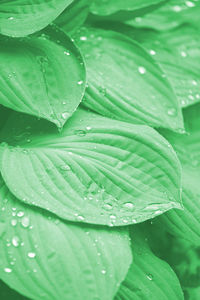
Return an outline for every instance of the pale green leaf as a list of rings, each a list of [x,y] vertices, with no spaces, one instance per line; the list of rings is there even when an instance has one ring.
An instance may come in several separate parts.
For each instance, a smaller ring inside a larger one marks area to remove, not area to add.
[[[185,107],[200,101],[200,65],[198,62],[200,59],[200,43],[199,30],[191,26],[186,25],[170,31],[160,33],[152,30],[142,29],[144,30],[134,30],[126,27],[122,30],[129,36],[142,44],[159,64],[162,69],[165,73],[178,99],[181,106]]]
[[[10,144],[2,143],[1,148],[1,171],[6,184],[16,197],[25,202],[47,209],[61,217],[68,220],[99,224],[113,225],[125,225],[142,221],[156,216],[174,207],[180,209],[180,164],[173,149],[166,140],[153,129],[143,125],[134,125],[124,122],[108,119],[90,112],[79,109],[67,123],[60,134],[50,123],[31,118],[14,112],[2,132],[1,140]]]
[[[88,85],[83,103],[84,105],[101,114],[109,117],[133,123],[148,124],[152,126],[169,128],[177,131],[183,128],[182,117],[182,113],[175,95],[165,77],[163,79],[163,73],[149,54],[135,42],[124,35],[111,31],[94,28],[84,29],[76,35],[75,39],[84,57],[86,66]]]
[[[124,282],[121,285],[117,294],[114,300],[159,300],[157,299],[167,300],[171,299],[176,300],[184,300],[183,293],[179,281],[174,272],[166,262],[160,259],[153,254],[148,245],[146,236],[139,226],[133,226],[132,229],[133,260],[133,261]]]
[[[90,11],[94,14],[105,16],[109,15],[121,10],[130,11],[136,10],[139,9],[156,4],[157,4],[164,1],[162,0],[115,0],[103,0],[105,1],[99,0],[94,0],[91,6]]]
[[[179,136],[171,133],[162,131],[165,136],[171,143],[176,150],[182,164],[183,176],[182,184],[183,192],[183,202],[184,210],[180,212],[176,211],[167,213],[158,219],[159,225],[165,227],[168,232],[170,232],[176,236],[186,239],[192,243],[192,244],[200,246],[200,184],[199,186],[200,178],[200,126],[199,128],[200,120],[200,104],[189,107],[184,113],[187,132],[187,134],[183,136]]]
[[[35,300],[47,299],[50,300],[60,299],[67,300],[80,300],[85,299],[90,300],[97,299],[112,300],[121,282],[125,277],[132,259],[129,241],[128,230],[120,229],[106,229],[103,227],[93,227],[62,222],[54,216],[46,212],[24,204],[16,199],[9,191],[1,179],[0,198],[0,230],[1,234],[0,251],[0,278],[13,288],[22,294]]]
[[[22,37],[33,33],[42,29],[51,23],[67,6],[71,4],[73,0],[39,0],[35,1],[25,0],[0,0],[0,33],[10,36],[15,37]]]
[[[61,31],[53,27],[49,27],[44,31],[29,38],[17,39],[13,39],[1,36],[0,39],[0,83],[1,87],[0,94],[0,103],[5,106],[18,111],[44,118],[54,123],[60,128],[76,109],[80,102],[84,93],[85,83],[85,70],[82,58],[78,50],[70,39]]]
[[[156,30],[169,30],[173,28],[177,27],[185,23],[193,23],[198,25],[200,21],[200,0],[191,0],[187,1],[183,0],[169,0],[164,4],[156,9],[142,16],[137,17],[131,20],[126,21],[126,23],[135,27],[152,28]]]
[[[90,0],[75,0],[70,6],[66,8],[63,12],[55,21],[56,24],[62,28],[67,34],[71,34],[76,31],[78,27],[79,27],[83,24],[87,17],[89,12],[89,7],[92,1]]]

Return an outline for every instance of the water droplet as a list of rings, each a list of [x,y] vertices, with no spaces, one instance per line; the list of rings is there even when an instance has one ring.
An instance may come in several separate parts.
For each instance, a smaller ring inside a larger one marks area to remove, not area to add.
[[[140,66],[139,65],[138,70],[140,74],[145,74],[146,73],[146,69],[142,66]]]
[[[61,114],[62,118],[65,120],[71,115],[67,112],[65,112]]]
[[[186,52],[182,51],[180,52],[182,53],[180,53],[182,57],[186,57],[187,56]]]
[[[103,275],[106,274],[106,270],[104,269],[102,270],[101,271],[101,272]]]
[[[4,268],[4,271],[7,273],[11,273],[12,271],[12,269],[8,268]]]
[[[11,225],[14,226],[16,226],[17,222],[17,220],[16,219],[12,219],[11,221]]]
[[[21,211],[17,213],[17,216],[20,217],[24,216],[24,212]]]
[[[82,221],[84,221],[85,218],[83,216],[79,215],[77,216],[77,220]]]
[[[124,204],[124,207],[128,209],[133,209],[134,207],[134,205],[130,202],[128,202]]]
[[[157,53],[155,51],[151,49],[149,52],[151,55],[155,55]]]
[[[28,255],[29,258],[35,258],[36,254],[37,253],[31,252],[29,252]]]
[[[152,281],[153,279],[153,275],[152,274],[148,274],[147,277],[148,280]]]
[[[196,86],[197,85],[197,81],[196,80],[192,80],[192,84]]]
[[[9,17],[8,20],[14,20],[14,17]]]
[[[66,51],[64,51],[64,54],[68,56],[70,55],[70,53]]]
[[[180,12],[182,9],[180,6],[176,5],[172,7],[172,10],[176,12]]]
[[[88,131],[92,129],[90,128],[92,127],[88,126],[86,128]]]
[[[101,93],[104,97],[105,96],[107,91],[105,90],[107,89],[101,86],[98,88],[100,95]]]
[[[111,210],[113,208],[112,205],[113,204],[107,204],[109,203],[105,204],[104,204],[103,208],[107,210]]]
[[[177,113],[175,108],[169,108],[167,112],[169,114],[167,115],[173,116],[177,115],[175,114]]]
[[[75,130],[74,133],[76,135],[81,136],[81,137],[86,135],[86,131],[84,130]]]
[[[61,170],[66,171],[70,171],[71,169],[69,165],[65,164],[66,165],[62,165],[60,168]]]
[[[15,235],[12,239],[12,243],[14,247],[18,247],[20,242],[19,238],[16,236]]]
[[[87,37],[85,36],[81,36],[80,39],[82,41],[86,41],[87,39]]]
[[[81,80],[77,82],[78,85],[82,85],[83,83],[83,81]]]
[[[22,226],[25,227],[25,228],[29,226],[30,222],[30,221],[28,217],[23,217],[21,221]]]
[[[190,1],[185,1],[185,3],[189,8],[190,6],[190,8],[195,6],[195,3],[194,3]]]

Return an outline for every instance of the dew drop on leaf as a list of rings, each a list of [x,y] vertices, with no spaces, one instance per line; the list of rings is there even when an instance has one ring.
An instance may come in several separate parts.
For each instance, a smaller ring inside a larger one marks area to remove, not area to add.
[[[26,228],[27,227],[29,226],[30,222],[29,218],[27,217],[23,217],[21,221],[21,225]]]
[[[18,247],[20,242],[19,237],[15,236],[12,238],[12,244],[14,247]]]
[[[10,268],[4,268],[4,271],[7,273],[11,273],[12,271],[12,269]]]
[[[148,280],[152,281],[153,279],[153,275],[152,274],[148,274],[147,277]]]
[[[36,254],[37,253],[31,252],[29,252],[28,255],[29,258],[35,258]]]
[[[145,74],[146,73],[146,69],[142,66],[140,66],[139,65],[138,70],[140,74]]]

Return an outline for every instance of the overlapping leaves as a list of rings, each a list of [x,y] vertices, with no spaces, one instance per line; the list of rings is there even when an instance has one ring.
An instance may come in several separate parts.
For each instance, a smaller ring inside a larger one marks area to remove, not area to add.
[[[1,139],[9,144],[1,143],[1,172],[8,187],[20,200],[46,209],[67,220],[80,221],[98,224],[112,225],[124,225],[143,221],[166,211],[174,207],[180,208],[180,165],[175,153],[166,140],[150,127],[134,125],[105,118],[90,112],[81,109],[72,116],[60,134],[49,123],[18,114],[12,114],[1,134]]]
[[[120,283],[124,279],[132,259],[129,244],[128,233],[126,229],[121,230],[100,228],[89,227],[84,225],[80,226],[74,224],[62,222],[54,216],[42,211],[26,205],[16,199],[10,192],[1,178],[0,197],[0,228],[1,238],[0,251],[1,255],[0,262],[0,278],[24,295],[32,299],[79,299],[83,298],[88,299],[112,299],[116,292]],[[77,275],[79,279],[79,283],[77,286]]]
[[[148,53],[136,43],[124,35],[112,31],[108,31],[96,28],[88,28],[80,31],[76,37],[76,41],[85,59],[87,73],[88,85],[84,99],[84,105],[105,116],[134,123],[147,124],[158,127],[166,127],[177,131],[183,128],[182,114],[175,95],[168,82],[163,76],[163,73]]]

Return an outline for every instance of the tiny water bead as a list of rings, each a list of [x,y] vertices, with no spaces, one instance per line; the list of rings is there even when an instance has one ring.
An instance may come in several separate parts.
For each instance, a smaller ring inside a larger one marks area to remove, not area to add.
[[[71,169],[72,168],[68,165],[67,164],[60,166],[60,169],[64,171],[70,171]]]
[[[63,112],[61,115],[64,120],[66,120],[69,116],[70,114],[67,112]]]
[[[78,85],[82,85],[83,83],[83,81],[81,80],[77,82]]]
[[[36,253],[32,252],[29,252],[28,255],[29,258],[35,258],[36,257]]]
[[[27,217],[23,217],[21,220],[21,225],[26,228],[27,227],[29,226],[30,222],[29,218]]]
[[[8,267],[4,268],[4,271],[7,273],[11,273],[12,271],[12,269],[10,268],[6,268]]]
[[[155,55],[157,53],[155,51],[151,49],[149,52],[151,55]]]
[[[140,67],[139,65],[138,70],[140,74],[145,74],[146,72],[146,71],[145,67],[141,66]]]
[[[87,37],[85,36],[81,36],[80,39],[82,41],[86,41],[87,39]]]
[[[195,6],[195,3],[191,1],[185,1],[186,6],[190,8]]]
[[[75,130],[74,133],[76,135],[82,137],[86,135],[86,131],[84,130]]]
[[[17,213],[18,218],[19,217],[23,217],[24,215],[24,213],[25,212],[21,211]]]
[[[152,281],[153,279],[153,275],[151,274],[147,274],[146,276],[148,280]]]
[[[134,207],[134,206],[131,202],[127,202],[126,204],[125,202],[123,206],[127,209],[128,209],[132,210]]]
[[[70,56],[69,55],[71,54],[69,52],[65,51],[64,50],[64,55]]]
[[[104,269],[100,271],[102,272],[101,273],[104,275],[106,274],[106,270]]]
[[[176,12],[178,12],[182,11],[182,8],[180,6],[176,5],[172,7],[172,10]]]
[[[16,219],[12,219],[11,221],[11,225],[14,226],[18,225],[17,224],[17,220]]]
[[[168,108],[167,112],[169,116],[176,116],[177,112],[175,108]]]
[[[18,247],[20,243],[20,241],[19,237],[15,236],[12,238],[12,244],[14,247]]]

